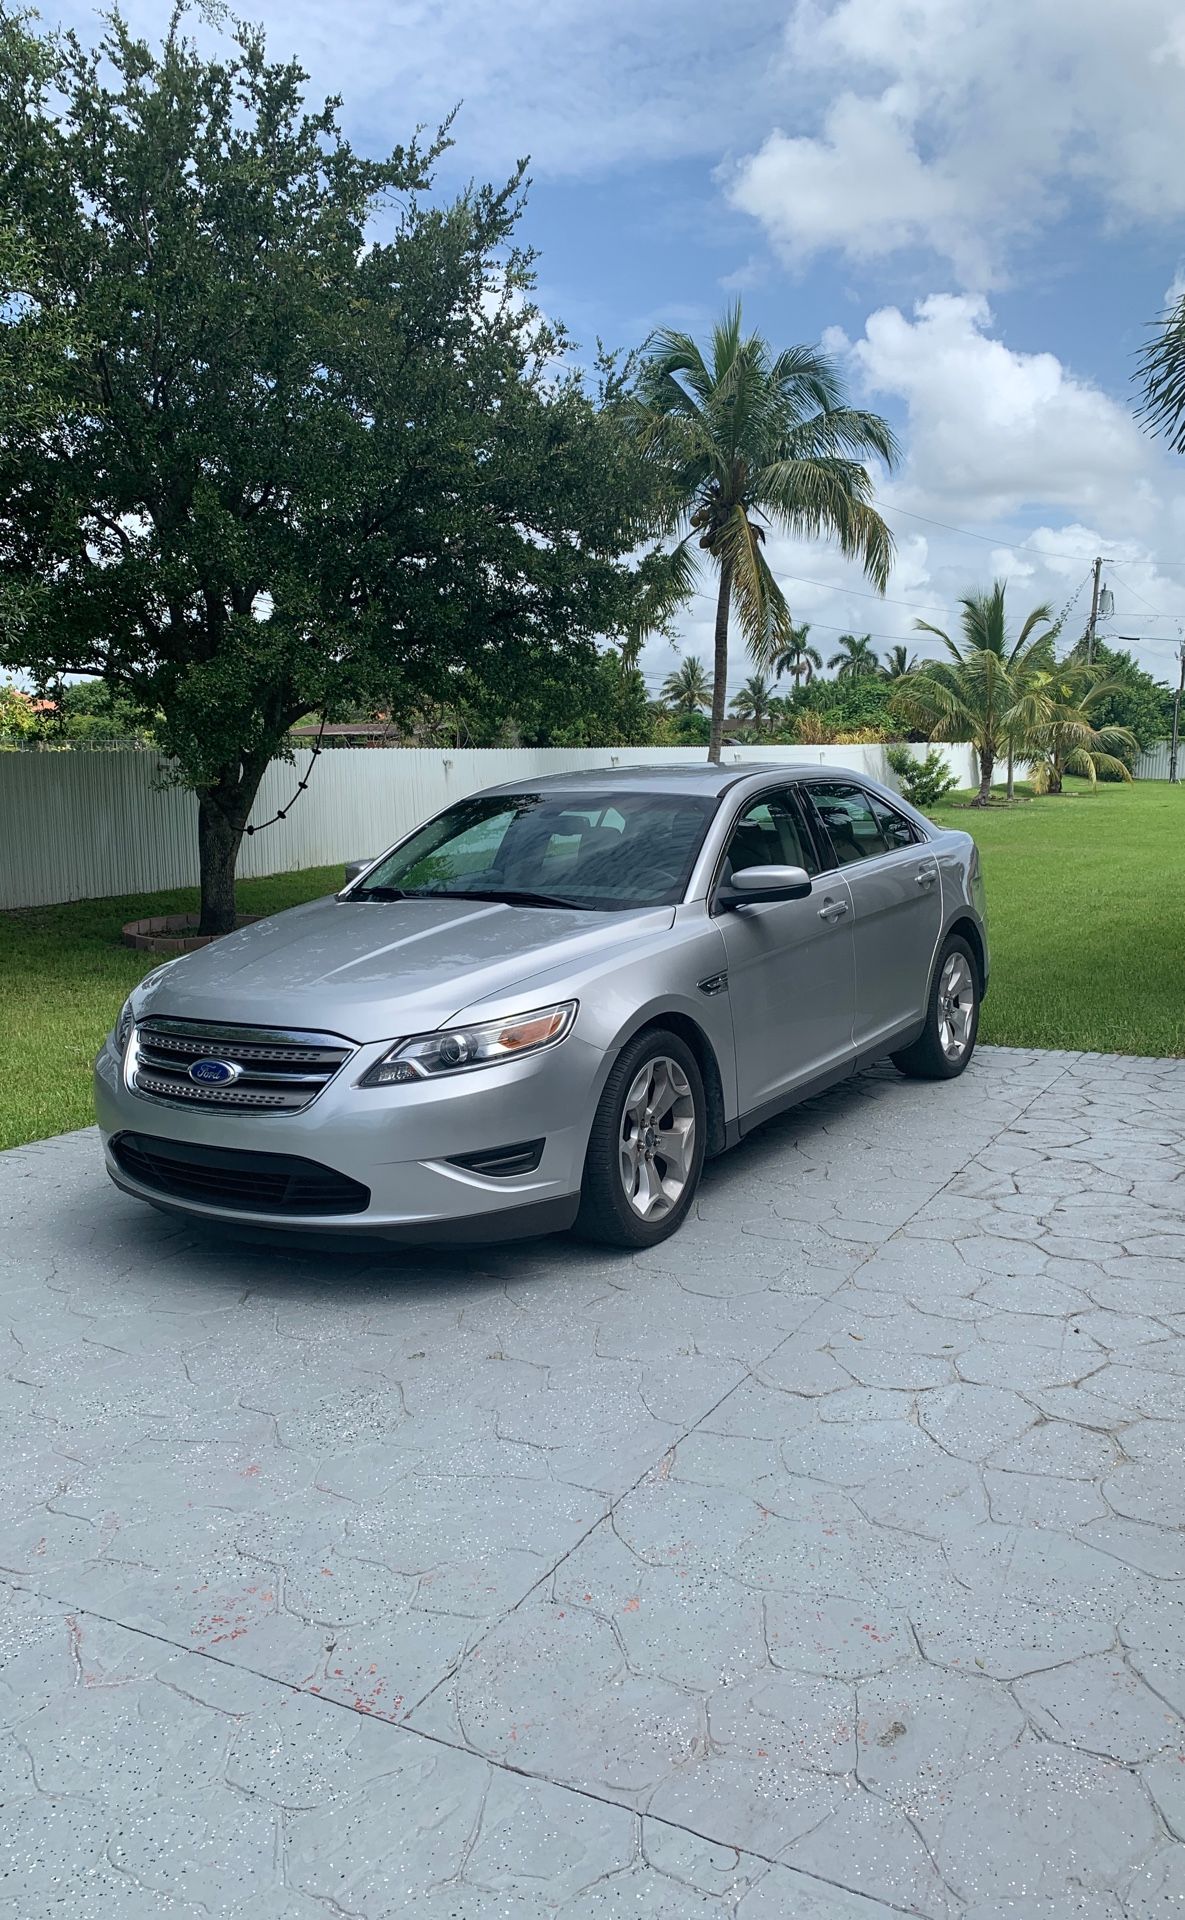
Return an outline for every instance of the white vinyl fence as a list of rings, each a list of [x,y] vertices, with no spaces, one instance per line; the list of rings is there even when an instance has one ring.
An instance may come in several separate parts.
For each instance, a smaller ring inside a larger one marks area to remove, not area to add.
[[[1136,779],[1148,779],[1165,780],[1169,779],[1170,744],[1167,740],[1142,751],[1135,762],[1133,771]]]
[[[185,790],[160,786],[157,756],[143,751],[0,752],[0,910],[196,885],[198,875],[195,798]],[[703,762],[703,748],[657,748],[492,750],[332,749],[321,753],[304,792],[286,819],[243,841],[238,870],[240,877],[259,876],[376,855],[415,825],[450,802],[490,785],[557,772],[635,764]],[[882,746],[780,747],[725,748],[725,763],[768,762],[852,767],[894,785]],[[252,818],[261,822],[286,805],[313,763],[311,751],[299,750],[294,764],[274,762],[263,781]],[[963,787],[976,779],[970,748],[956,745],[942,749]]]

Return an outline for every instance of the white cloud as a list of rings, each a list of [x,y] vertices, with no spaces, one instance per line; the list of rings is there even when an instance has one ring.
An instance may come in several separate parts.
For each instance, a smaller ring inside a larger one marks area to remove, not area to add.
[[[475,168],[498,172],[528,153],[536,175],[601,174],[620,165],[694,154],[713,156],[767,122],[773,109],[769,55],[777,49],[777,25],[761,0],[744,0],[736,11],[655,0],[641,9],[630,0],[456,0],[354,0],[346,7],[327,7],[322,0],[256,0],[246,12],[266,28],[272,58],[298,57],[313,76],[313,93],[341,91],[349,131],[375,148],[405,140],[420,120],[431,128],[461,102],[457,133],[462,174]],[[137,32],[158,41],[168,20],[159,0],[127,0],[121,10]],[[88,0],[61,0],[57,15],[92,38],[97,13]],[[185,28],[204,41],[212,37],[194,13]]]
[[[761,221],[780,250],[796,262],[832,246],[864,260],[921,245],[949,260],[965,285],[986,286],[1002,271],[1010,242],[1043,224],[1076,188],[1093,192],[1109,220],[1172,221],[1185,214],[1185,173],[1179,163],[1179,130],[1185,107],[1185,18],[1177,0],[1081,0],[1071,9],[1061,0],[951,0],[795,0],[787,30],[787,73],[795,76],[793,131],[775,131],[731,173],[733,203]]]

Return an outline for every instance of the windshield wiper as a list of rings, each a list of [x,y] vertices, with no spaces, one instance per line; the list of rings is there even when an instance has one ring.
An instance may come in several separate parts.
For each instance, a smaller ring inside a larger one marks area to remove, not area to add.
[[[471,889],[444,889],[405,896],[410,897],[484,900],[506,904],[588,911],[596,909],[589,903],[535,891],[489,888]]]
[[[502,889],[459,889],[439,888],[403,889],[385,885],[358,889],[347,897],[351,900],[377,901],[382,903],[418,899],[488,900],[494,902],[546,908],[550,907],[573,910],[596,911],[595,907],[588,903],[539,892]]]

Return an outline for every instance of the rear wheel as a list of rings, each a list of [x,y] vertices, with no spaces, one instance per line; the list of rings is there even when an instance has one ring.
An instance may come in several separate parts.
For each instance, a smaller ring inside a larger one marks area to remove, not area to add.
[[[603,1243],[626,1248],[655,1245],[677,1229],[692,1205],[703,1164],[706,1130],[706,1104],[702,1079],[694,1053],[675,1032],[653,1028],[637,1036],[623,1050],[610,1073],[597,1108],[587,1152],[576,1231]]]
[[[934,976],[923,1032],[910,1046],[892,1055],[893,1062],[905,1076],[927,1079],[950,1079],[964,1072],[975,1048],[979,1021],[980,989],[976,959],[966,939],[954,934],[944,944]]]

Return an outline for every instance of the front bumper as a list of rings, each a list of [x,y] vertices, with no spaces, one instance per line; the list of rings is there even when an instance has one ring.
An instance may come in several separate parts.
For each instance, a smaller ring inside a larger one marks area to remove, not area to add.
[[[297,1113],[248,1113],[178,1106],[144,1097],[126,1085],[121,1059],[109,1038],[95,1065],[95,1105],[109,1174],[122,1191],[174,1214],[239,1230],[341,1243],[375,1238],[407,1243],[477,1243],[561,1230],[575,1218],[589,1131],[609,1062],[601,1052],[572,1033],[561,1045],[538,1056],[410,1085],[361,1089],[356,1083],[383,1047],[361,1048],[310,1106]],[[369,1189],[369,1203],[358,1211],[291,1214],[195,1201],[140,1183],[117,1164],[110,1143],[123,1131],[218,1149],[297,1156],[347,1176]],[[541,1137],[545,1143],[537,1168],[531,1173],[496,1178],[449,1164],[455,1158]]]

